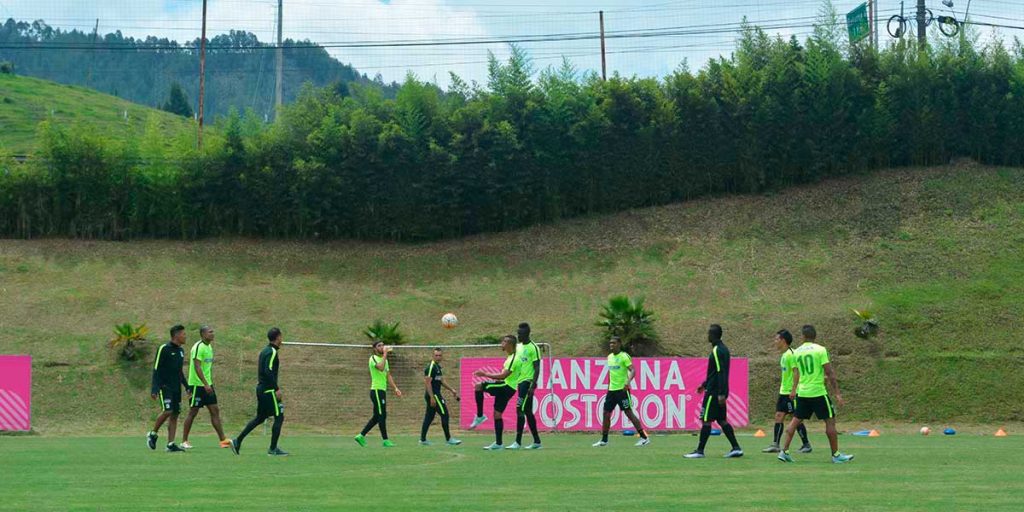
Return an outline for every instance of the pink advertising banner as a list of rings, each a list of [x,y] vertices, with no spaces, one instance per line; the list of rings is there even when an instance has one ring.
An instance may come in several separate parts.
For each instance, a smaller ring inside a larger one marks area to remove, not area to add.
[[[31,356],[6,356],[0,355],[0,431],[29,431],[31,426]]]
[[[534,409],[540,428],[547,430],[588,431],[601,429],[604,399],[608,385],[606,358],[555,358],[542,361],[542,384],[535,392]],[[635,374],[631,389],[633,407],[645,427],[651,430],[692,430],[700,428],[699,415],[701,397],[696,393],[706,374],[707,358],[633,358]],[[504,360],[499,358],[461,358],[460,363],[460,394],[463,398],[459,421],[461,428],[469,428],[476,413],[473,401],[475,384],[487,380],[473,375],[478,368],[494,375],[500,373]],[[732,358],[731,362],[730,387],[727,416],[730,423],[738,427],[747,426],[749,419],[748,362],[747,358]],[[493,398],[485,394],[484,413],[489,419],[477,429],[485,431],[493,428]],[[633,428],[628,419],[617,408],[611,417],[613,429]],[[505,426],[515,425],[515,397],[504,411]]]

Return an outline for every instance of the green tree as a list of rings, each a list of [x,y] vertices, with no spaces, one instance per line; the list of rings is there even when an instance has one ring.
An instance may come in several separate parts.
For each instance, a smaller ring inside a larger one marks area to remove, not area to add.
[[[624,349],[633,356],[654,356],[662,353],[658,337],[653,325],[654,321],[654,313],[645,307],[643,297],[632,299],[624,295],[611,297],[603,306],[599,314],[601,319],[596,325],[602,328],[601,349],[607,349],[607,341],[613,336],[617,336],[621,339]]]
[[[183,117],[192,118],[194,114],[189,101],[179,83],[174,82],[171,87],[169,93],[169,97],[162,107],[163,110]]]

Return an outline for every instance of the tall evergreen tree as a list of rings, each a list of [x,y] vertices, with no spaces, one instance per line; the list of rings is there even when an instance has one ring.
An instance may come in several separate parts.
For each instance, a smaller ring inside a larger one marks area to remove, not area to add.
[[[179,83],[174,82],[170,88],[169,97],[162,107],[162,110],[188,118],[191,118],[195,115],[189,101],[183,89]]]

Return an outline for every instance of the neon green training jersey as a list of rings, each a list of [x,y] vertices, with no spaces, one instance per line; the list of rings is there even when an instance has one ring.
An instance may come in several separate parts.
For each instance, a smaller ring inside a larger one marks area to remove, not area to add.
[[[534,381],[536,377],[533,363],[540,360],[539,348],[536,344],[532,342],[517,345],[515,355],[519,363],[518,382]]]
[[[383,358],[375,354],[370,357],[368,365],[371,377],[371,390],[387,390],[387,375],[389,371],[389,362],[385,360],[384,369],[379,371],[376,366]]]
[[[615,391],[624,389],[628,382],[628,371],[632,364],[630,355],[621,350],[618,354],[610,353],[607,358],[607,364],[609,376],[609,391]]]
[[[194,344],[190,352],[190,356],[187,363],[189,371],[188,376],[188,386],[204,386],[195,369],[194,361],[198,358],[204,376],[208,385],[213,386],[212,371],[213,357],[213,349],[211,344],[200,341]]]
[[[780,359],[781,371],[781,383],[779,391],[779,395],[788,395],[791,393],[793,386],[793,368],[797,365],[794,350],[789,347],[782,355]]]
[[[828,395],[825,383],[824,365],[830,362],[826,348],[815,343],[806,342],[794,351],[795,366],[800,371],[797,393],[799,397],[809,398]]]

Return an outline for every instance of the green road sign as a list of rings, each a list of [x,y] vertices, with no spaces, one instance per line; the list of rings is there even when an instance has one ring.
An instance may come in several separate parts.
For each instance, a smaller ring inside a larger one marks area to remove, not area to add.
[[[868,15],[867,3],[863,3],[855,8],[846,15],[847,27],[851,43],[855,43],[867,37],[870,33],[870,23]]]

